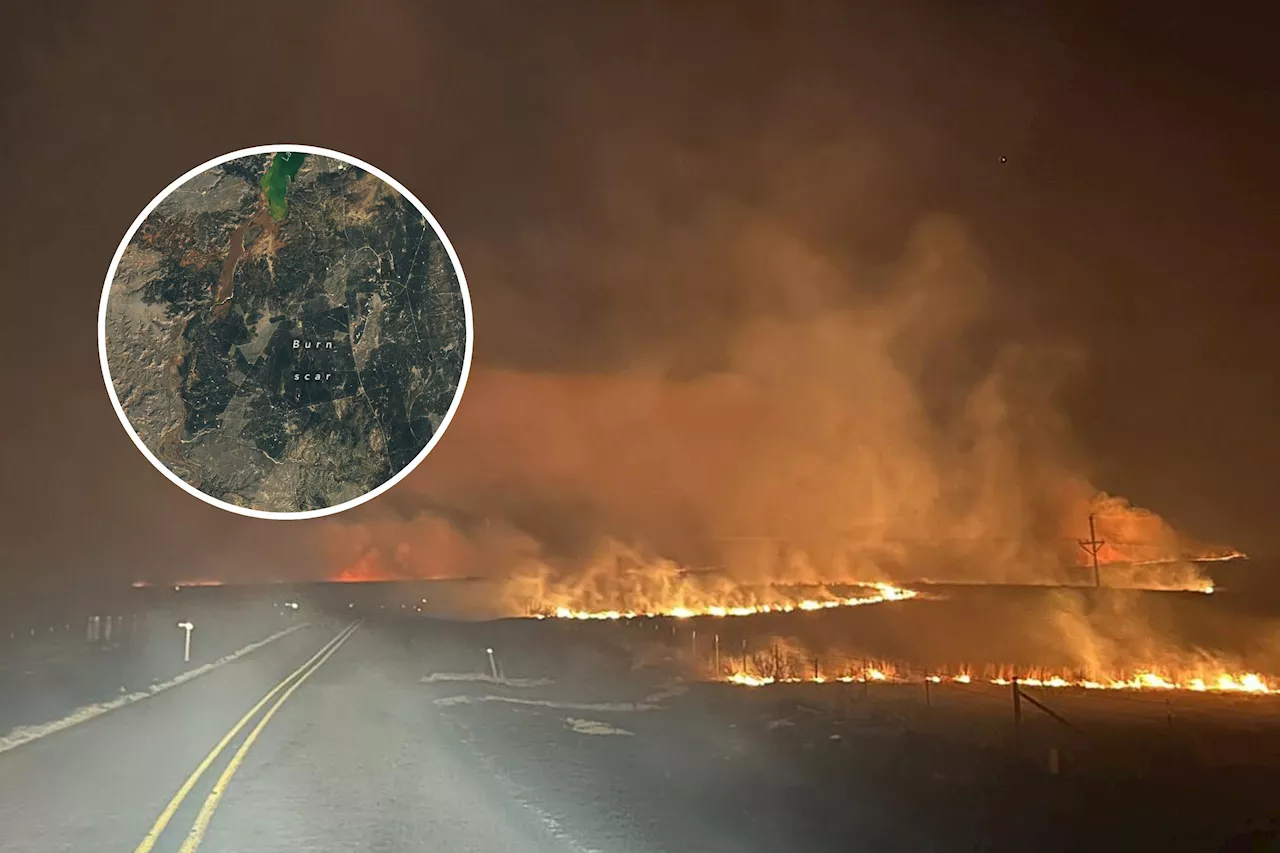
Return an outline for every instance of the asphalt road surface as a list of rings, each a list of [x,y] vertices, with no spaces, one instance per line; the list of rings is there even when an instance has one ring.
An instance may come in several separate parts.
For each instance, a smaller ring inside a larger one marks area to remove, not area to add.
[[[423,695],[418,679],[391,678],[379,664],[383,641],[372,632],[338,624],[307,627],[190,682],[0,755],[0,850],[9,851],[344,851],[366,850],[535,851],[564,849],[530,811],[508,796],[478,764]]]
[[[1265,745],[1277,743],[1270,696],[1245,709],[1223,704],[1218,716],[1237,725],[1229,739],[1188,715],[1171,728],[1160,705],[1154,728],[1118,716],[1116,733],[1085,712],[1107,696],[1055,700],[1084,722],[1097,742],[1088,753],[1068,742],[1063,775],[1049,775],[1039,761],[1013,760],[1002,742],[981,735],[983,721],[1007,728],[1007,708],[975,716],[952,707],[967,691],[941,691],[927,710],[914,689],[778,691],[669,683],[663,670],[634,669],[600,652],[579,627],[510,620],[488,624],[382,619],[339,621],[315,612],[310,623],[189,681],[0,754],[0,851],[123,853],[410,851],[609,853],[776,853],[780,851],[966,851],[1219,850],[1229,837],[1252,833],[1276,845],[1274,797],[1280,771]],[[1152,732],[1179,749],[1157,763],[1131,767],[1100,744],[1123,746]],[[1183,749],[1189,743],[1218,756],[1224,761],[1210,764]],[[1034,719],[1027,719],[1023,746],[1033,752]],[[842,710],[822,710],[828,697]]]

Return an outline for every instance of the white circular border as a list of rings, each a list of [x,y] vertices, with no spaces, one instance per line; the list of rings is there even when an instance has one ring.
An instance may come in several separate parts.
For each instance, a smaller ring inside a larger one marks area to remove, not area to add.
[[[417,467],[435,446],[448,427],[463,396],[472,361],[474,332],[471,299],[462,266],[449,239],[435,218],[415,195],[388,174],[361,160],[331,149],[305,145],[278,144],[245,148],[215,158],[189,171],[170,184],[147,205],[129,228],[115,253],[107,273],[98,315],[98,344],[104,382],[117,416],[139,450],[164,476],[190,494],[211,505],[236,514],[262,519],[297,520],[324,517],[356,507],[388,491]],[[430,224],[446,250],[454,269],[460,286],[464,309],[466,339],[463,366],[453,401],[442,421],[422,451],[406,466],[383,483],[360,497],[330,507],[298,512],[273,512],[238,506],[216,499],[184,481],[159,460],[139,437],[122,408],[111,378],[106,349],[106,321],[108,300],[116,271],[125,250],[137,231],[157,206],[179,187],[201,173],[231,160],[254,155],[278,153],[282,151],[307,153],[343,161],[376,176],[409,200]]]

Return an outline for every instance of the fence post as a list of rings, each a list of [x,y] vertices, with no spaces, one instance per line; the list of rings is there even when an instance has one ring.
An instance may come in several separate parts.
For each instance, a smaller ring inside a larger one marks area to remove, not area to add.
[[[1020,755],[1020,730],[1022,713],[1021,712],[1021,696],[1018,682],[1015,677],[1011,682],[1011,687],[1013,706],[1014,728],[1014,742],[1015,754]]]

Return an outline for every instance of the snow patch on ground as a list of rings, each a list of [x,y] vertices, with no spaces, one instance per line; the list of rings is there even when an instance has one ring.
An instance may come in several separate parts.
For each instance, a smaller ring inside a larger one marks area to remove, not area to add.
[[[632,736],[634,733],[611,725],[605,722],[571,717],[566,717],[565,720],[575,732],[588,735],[613,735]]]
[[[667,699],[674,698],[684,694],[688,689],[687,685],[681,684],[673,684],[662,687],[656,692],[645,698],[645,702],[649,704],[658,704]]]
[[[582,703],[527,699],[486,694],[484,695],[460,695],[438,698],[433,701],[436,706],[445,707],[484,702],[499,702],[564,710],[615,712],[630,712],[654,710],[657,706],[641,703]]]
[[[57,720],[35,725],[20,726],[0,737],[0,754],[27,743],[82,723],[111,711],[157,694],[207,673],[306,626],[306,622],[290,627],[244,647],[217,660],[183,672],[169,680],[151,685],[147,690],[127,693],[108,701],[80,707],[67,716]]]
[[[449,682],[475,682],[493,684],[518,688],[531,688],[547,686],[554,684],[554,680],[543,678],[511,678],[501,677],[496,679],[489,673],[433,673],[420,679],[424,683]]]

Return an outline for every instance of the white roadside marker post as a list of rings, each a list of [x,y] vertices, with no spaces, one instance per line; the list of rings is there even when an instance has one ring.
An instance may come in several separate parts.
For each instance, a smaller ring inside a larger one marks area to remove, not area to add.
[[[184,662],[190,662],[191,635],[194,625],[189,621],[179,622],[177,626],[185,630],[184,653]]]
[[[488,656],[491,667],[492,676],[495,681],[499,680],[498,672],[494,656],[494,652],[492,648],[486,648],[486,652]]]

